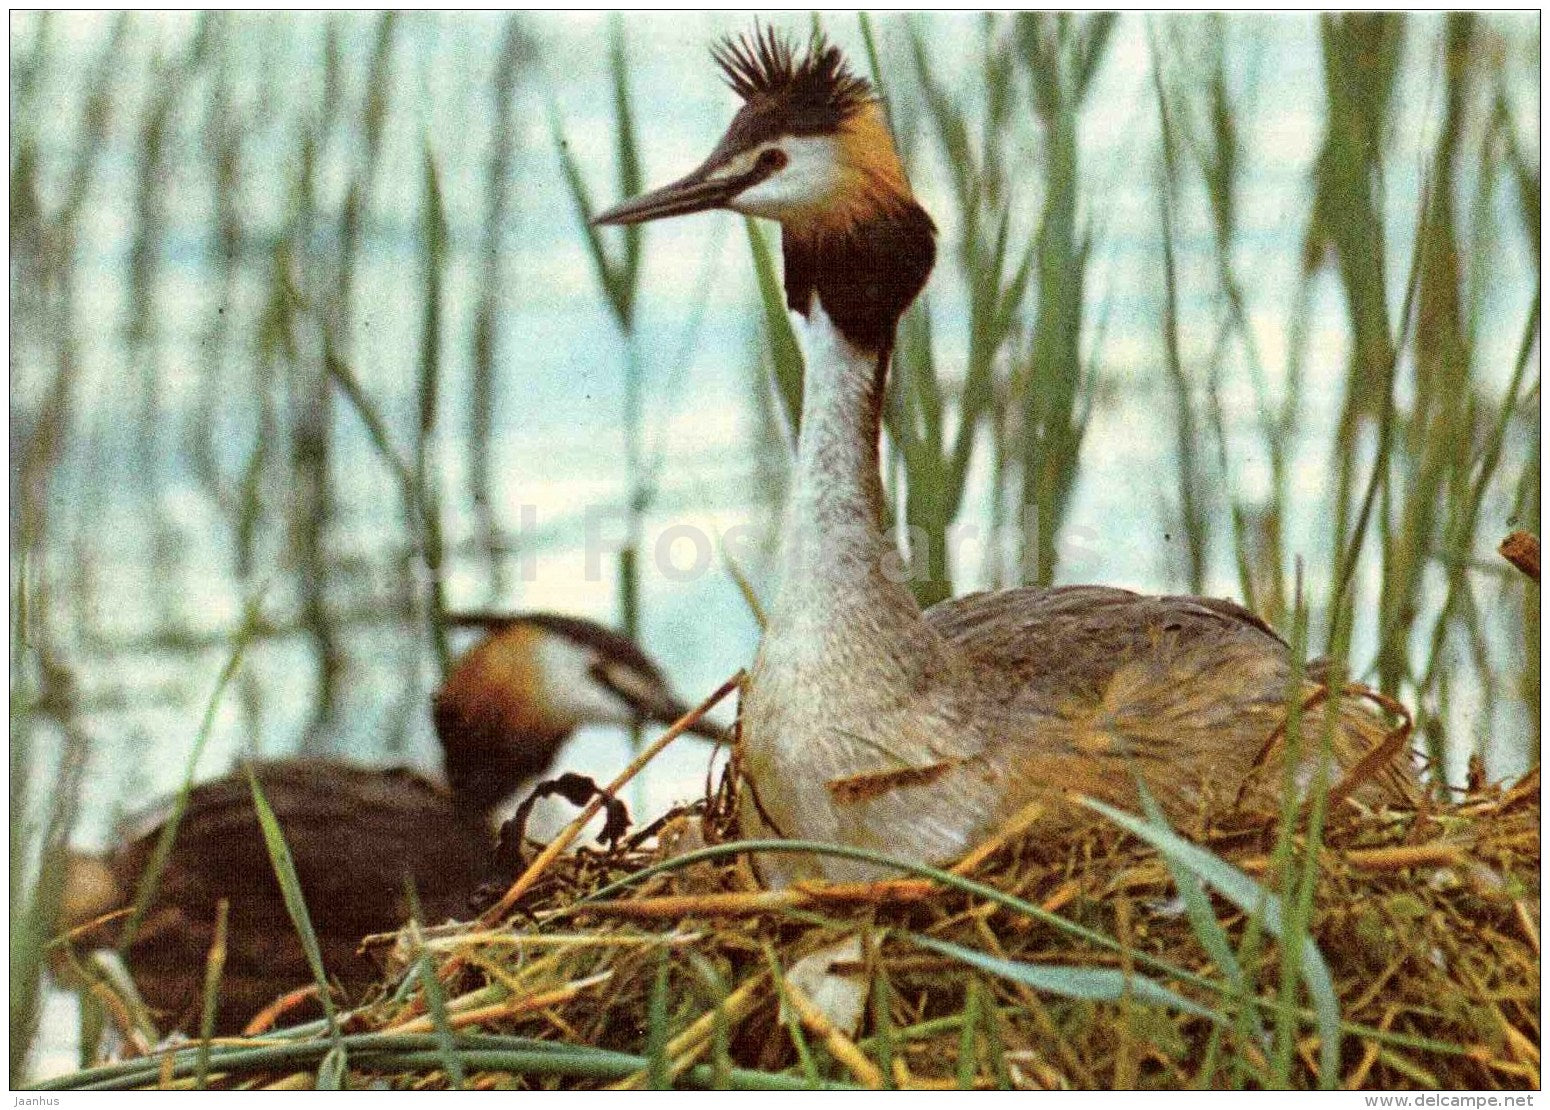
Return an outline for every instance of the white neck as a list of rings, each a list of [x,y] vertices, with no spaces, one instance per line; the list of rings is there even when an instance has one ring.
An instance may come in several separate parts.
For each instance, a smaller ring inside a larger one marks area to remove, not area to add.
[[[878,463],[882,380],[876,353],[857,350],[836,328],[815,298],[808,317],[792,317],[806,363],[800,434],[782,536],[779,588],[770,633],[832,644],[840,634],[892,654],[895,640],[916,641],[922,627],[919,607],[903,582],[897,548],[881,529],[884,503]]]

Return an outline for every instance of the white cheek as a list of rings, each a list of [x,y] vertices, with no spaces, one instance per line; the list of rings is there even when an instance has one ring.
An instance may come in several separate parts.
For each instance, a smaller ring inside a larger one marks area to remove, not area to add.
[[[634,721],[634,711],[624,700],[597,680],[591,670],[596,658],[593,652],[556,636],[546,636],[540,641],[538,653],[545,700],[555,711],[579,724],[594,723],[629,724]]]
[[[789,138],[781,143],[781,149],[787,154],[788,163],[782,170],[738,194],[730,203],[731,208],[744,214],[776,219],[792,211],[824,203],[831,197],[839,182],[839,158],[836,142],[830,137]]]

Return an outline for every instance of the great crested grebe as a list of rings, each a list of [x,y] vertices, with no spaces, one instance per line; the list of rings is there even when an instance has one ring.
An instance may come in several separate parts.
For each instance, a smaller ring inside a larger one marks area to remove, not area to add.
[[[1031,802],[1047,802],[1054,827],[1075,813],[1062,800],[1070,790],[1134,807],[1139,777],[1174,820],[1189,824],[1233,804],[1284,720],[1292,666],[1288,645],[1260,619],[1231,601],[1144,595],[1107,587],[1015,588],[952,599],[923,611],[889,568],[898,557],[885,529],[879,461],[880,414],[897,321],[924,285],[934,261],[934,224],[913,196],[872,87],[820,36],[801,54],[768,29],[716,47],[712,55],[743,104],[711,156],[687,177],[602,213],[597,224],[627,224],[716,208],[777,220],[782,228],[785,292],[807,363],[800,432],[779,557],[779,586],[743,708],[744,833],[864,846],[906,860],[940,863],[957,857]],[[1386,735],[1382,721],[1353,698],[1342,697],[1334,742],[1335,762],[1348,768]],[[758,862],[764,878],[777,886],[814,874],[842,880],[875,876],[875,868],[832,858],[771,854]],[[1397,759],[1367,792],[1404,791],[1407,771]]]
[[[362,936],[397,929],[407,917],[405,883],[412,880],[427,923],[468,915],[468,898],[488,876],[494,847],[493,811],[516,790],[544,773],[574,729],[586,724],[627,724],[638,718],[669,724],[685,714],[657,665],[632,641],[588,620],[539,613],[510,616],[461,615],[452,621],[490,629],[490,634],[459,659],[435,697],[433,717],[444,754],[446,786],[405,769],[375,770],[324,759],[300,758],[257,764],[257,778],[285,833],[327,971],[353,999],[379,976],[371,962],[356,952]],[[221,1034],[235,1034],[270,1001],[313,980],[270,864],[245,773],[237,772],[193,790],[153,902],[126,955],[129,968],[144,1000],[172,1024],[193,1032],[198,1027],[205,960],[212,943],[219,899],[229,899],[228,947],[216,1027]],[[71,861],[61,917],[67,927],[77,927],[130,904],[168,816],[165,807],[131,823],[120,846],[109,858],[78,856]],[[117,944],[120,916],[80,938],[88,944]],[[706,722],[701,733],[720,739],[720,730]]]

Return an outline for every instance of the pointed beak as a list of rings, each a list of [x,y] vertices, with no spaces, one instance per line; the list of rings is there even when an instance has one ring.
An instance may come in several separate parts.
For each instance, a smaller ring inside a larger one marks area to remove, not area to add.
[[[786,164],[783,156],[773,160],[763,157],[748,165],[742,154],[744,143],[736,136],[736,123],[699,167],[678,181],[623,202],[595,216],[592,221],[594,226],[635,224],[729,206],[740,193],[779,171]]]
[[[676,182],[626,201],[595,216],[592,221],[595,226],[635,224],[722,207],[753,181],[745,174],[714,177],[703,167]]]

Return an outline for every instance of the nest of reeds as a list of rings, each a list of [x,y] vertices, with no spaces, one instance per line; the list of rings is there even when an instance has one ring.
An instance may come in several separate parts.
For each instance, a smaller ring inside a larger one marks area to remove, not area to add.
[[[350,1086],[524,1088],[707,1086],[771,1090],[821,1086],[1064,1089],[1275,1087],[1530,1089],[1539,1087],[1539,771],[1509,786],[1474,785],[1460,801],[1370,810],[1348,799],[1331,811],[1311,851],[1308,827],[1279,813],[1237,812],[1191,845],[1153,821],[1115,814],[1052,846],[1033,819],[1007,828],[950,871],[922,868],[885,882],[760,890],[736,831],[736,768],[703,798],[610,845],[563,849],[605,803],[618,833],[617,787],[661,747],[656,744],[549,845],[506,843],[514,883],[489,890],[479,920],[367,939],[385,974],[376,996],[326,1029],[322,1022],[253,1040],[217,1043],[71,1077],[73,1085]],[[796,970],[817,954],[829,979],[848,981],[865,1001],[845,1018]]]

